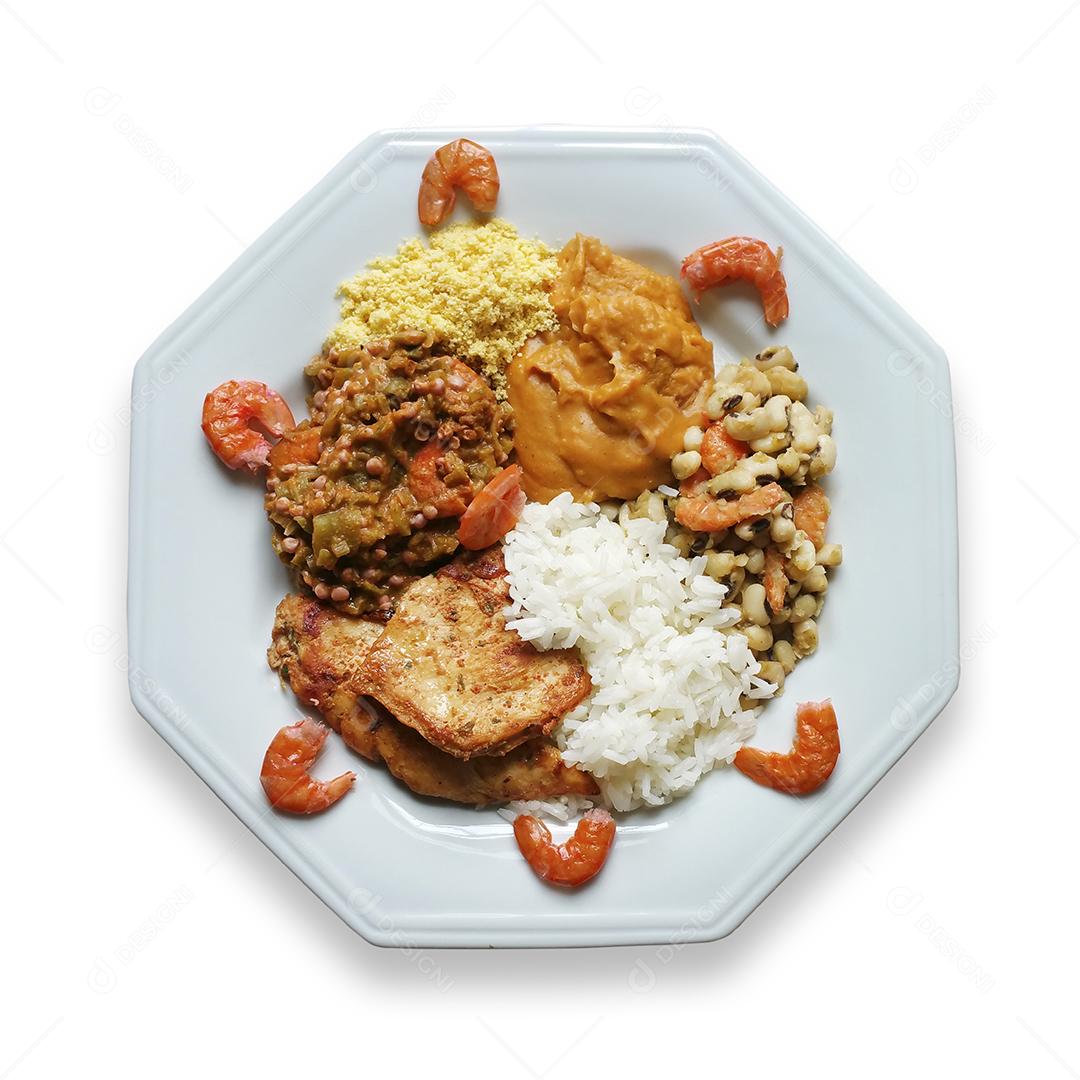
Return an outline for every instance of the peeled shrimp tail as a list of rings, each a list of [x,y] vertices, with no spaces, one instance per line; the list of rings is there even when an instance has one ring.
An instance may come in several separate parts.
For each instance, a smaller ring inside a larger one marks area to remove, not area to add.
[[[696,300],[708,288],[725,285],[735,280],[744,280],[753,283],[760,293],[766,321],[773,327],[788,316],[789,310],[785,279],[780,266],[781,248],[775,252],[763,241],[750,237],[735,236],[706,245],[688,255],[682,264],[681,275],[690,287]]]
[[[202,430],[214,452],[222,462],[232,469],[246,467],[254,473],[267,466],[272,445],[257,427],[279,438],[296,425],[290,409],[282,397],[263,383],[246,380],[230,380],[220,385],[205,396],[202,413]]]
[[[676,506],[676,521],[692,531],[719,532],[732,527],[743,521],[766,515],[786,498],[786,492],[776,483],[769,483],[734,499],[723,500],[706,494],[699,494],[679,497]]]
[[[514,822],[514,833],[520,850],[534,872],[550,884],[565,887],[578,887],[594,877],[604,865],[614,839],[616,829],[614,820],[607,811],[597,808],[587,812],[579,822],[573,835],[562,846],[556,846],[547,827],[532,815],[519,815]]]
[[[262,785],[271,805],[277,809],[294,813],[307,814],[319,812],[327,808],[339,799],[350,789],[355,779],[355,773],[347,772],[329,781],[320,781],[310,776],[308,770],[315,760],[329,733],[329,729],[309,718],[282,728],[273,739],[265,755],[260,776]]]
[[[418,215],[422,224],[431,227],[439,225],[453,211],[456,201],[456,189],[463,191],[478,212],[489,213],[495,209],[500,183],[494,157],[486,148],[471,140],[457,139],[437,149],[427,163],[423,172],[418,194]]]
[[[796,733],[791,752],[787,754],[772,753],[749,747],[742,747],[734,757],[734,766],[757,783],[793,795],[809,794],[824,784],[835,768],[840,750],[840,744],[836,716],[831,701],[798,704],[796,718]]]

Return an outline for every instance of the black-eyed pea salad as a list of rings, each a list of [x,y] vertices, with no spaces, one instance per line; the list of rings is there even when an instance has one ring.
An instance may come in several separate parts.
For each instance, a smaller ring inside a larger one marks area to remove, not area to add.
[[[673,456],[670,467],[680,487],[677,497],[654,492],[638,501],[647,515],[667,514],[670,523],[669,540],[685,554],[704,554],[708,574],[728,586],[727,604],[740,610],[738,627],[761,666],[761,676],[781,688],[798,661],[815,652],[819,642],[818,622],[832,570],[842,563],[842,547],[824,539],[831,505],[819,482],[836,467],[836,444],[832,436],[833,414],[826,406],[808,404],[809,388],[789,347],[777,346],[719,370],[705,404],[702,424],[687,429],[681,451]]]

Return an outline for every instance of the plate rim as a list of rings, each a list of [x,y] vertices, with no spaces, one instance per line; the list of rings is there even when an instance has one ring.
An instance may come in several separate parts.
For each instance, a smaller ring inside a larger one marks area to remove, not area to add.
[[[949,702],[959,684],[959,559],[955,435],[950,419],[943,415],[932,426],[938,437],[933,456],[939,472],[942,537],[943,606],[938,612],[942,654],[933,672],[935,693],[922,701],[900,735],[863,767],[847,796],[817,816],[795,851],[792,845],[731,904],[722,906],[712,919],[694,921],[690,929],[672,932],[667,922],[625,927],[574,925],[572,913],[552,917],[559,925],[456,927],[397,916],[387,928],[363,910],[339,901],[338,892],[318,867],[281,832],[271,827],[272,815],[256,812],[251,802],[163,709],[138,658],[143,652],[145,606],[138,603],[145,568],[143,562],[145,523],[141,511],[148,473],[136,450],[143,443],[149,411],[135,407],[157,361],[181,334],[195,331],[216,309],[227,308],[260,278],[262,262],[299,229],[339,183],[379,149],[394,142],[438,146],[462,128],[378,129],[354,147],[332,169],[249,245],[145,350],[133,370],[128,514],[127,641],[129,694],[136,710],[261,842],[361,937],[377,947],[502,948],[574,947],[690,943],[718,940],[733,932],[826,837],[904,755]],[[917,354],[933,370],[952,401],[948,360],[943,348],[830,237],[739,153],[706,128],[598,127],[547,124],[524,127],[469,127],[469,134],[490,142],[549,143],[562,139],[577,146],[642,146],[650,149],[699,147],[742,178],[751,194],[766,196],[772,210],[793,227],[808,250],[825,254],[818,267],[857,296],[868,314],[883,318],[917,347]]]

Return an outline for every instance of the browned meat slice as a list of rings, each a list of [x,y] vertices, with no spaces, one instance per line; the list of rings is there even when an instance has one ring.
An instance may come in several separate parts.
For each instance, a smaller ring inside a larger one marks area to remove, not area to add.
[[[270,666],[286,679],[302,704],[318,709],[333,730],[340,730],[344,720],[357,714],[357,698],[366,692],[367,683],[363,671],[369,649],[383,632],[384,624],[341,614],[311,598],[291,593],[280,602],[276,611],[271,644],[267,654]],[[372,760],[379,759],[372,742],[363,749],[359,736],[354,749]]]
[[[394,716],[438,748],[466,760],[478,755],[501,755],[534,736],[549,733],[561,716],[584,698],[591,688],[588,675],[575,650],[539,652],[506,628],[501,609],[510,602],[501,549],[493,549],[479,556],[455,561],[432,577],[420,579],[406,591],[381,637],[369,651],[365,671],[369,694],[385,705]]]
[[[362,669],[368,650],[383,630],[383,625],[344,615],[306,596],[288,595],[278,605],[268,661],[287,680],[303,706],[317,707],[350,747],[375,763],[385,758],[389,771],[418,794],[478,805],[510,799],[542,799],[571,794],[596,795],[596,785],[586,773],[563,764],[555,747],[548,740],[534,739],[502,757],[478,757],[466,762],[434,748],[412,729],[398,723],[377,703],[360,695],[368,684]],[[466,571],[465,576],[481,594],[486,586],[482,562],[469,560],[478,569]],[[501,560],[494,571],[501,577]]]
[[[466,762],[436,749],[411,728],[397,722],[376,703],[372,702],[342,722],[341,734],[346,744],[362,753],[373,743],[377,753],[392,774],[418,794],[474,805],[511,800],[545,799],[569,794],[589,796],[599,793],[596,784],[588,774],[564,764],[556,747],[546,738],[533,739],[498,757],[477,756]]]

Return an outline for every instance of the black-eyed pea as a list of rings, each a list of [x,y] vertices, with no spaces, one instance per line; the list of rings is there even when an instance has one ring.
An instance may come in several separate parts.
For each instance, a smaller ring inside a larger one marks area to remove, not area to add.
[[[826,591],[828,587],[827,577],[825,567],[819,565],[815,565],[806,573],[802,580],[802,586],[805,593],[822,593]]]
[[[807,656],[814,652],[818,645],[818,631],[816,622],[812,619],[803,620],[792,624],[792,634],[794,650],[801,656]]]
[[[806,575],[816,564],[816,550],[812,542],[804,535],[802,539],[797,541],[797,545],[789,557],[787,569],[790,578],[801,582]]]
[[[819,479],[833,471],[836,465],[837,451],[835,442],[831,435],[825,434],[819,437],[817,447],[808,464],[809,476],[813,479]]]
[[[772,394],[777,395],[786,395],[793,401],[804,401],[809,390],[805,379],[790,369],[779,365],[769,367],[765,373],[770,385]]]
[[[728,387],[724,387],[721,391],[715,391],[707,398],[705,406],[705,411],[707,418],[714,421],[720,419],[728,410],[725,403],[731,399],[732,395],[727,393]]]
[[[818,426],[812,413],[802,402],[794,402],[791,406],[789,411],[791,435],[791,449],[802,455],[810,455],[817,447],[818,441],[822,433]]]
[[[830,543],[824,545],[818,549],[816,559],[818,564],[825,567],[835,567],[841,565],[843,556],[842,545]]]
[[[696,450],[686,450],[672,457],[671,464],[672,473],[677,480],[683,480],[693,475],[701,466],[702,461],[700,453]]]
[[[784,367],[793,372],[797,370],[798,366],[790,349],[785,346],[771,346],[758,353],[754,360],[755,367],[760,371],[764,372],[776,367]]]
[[[752,490],[756,485],[755,474],[747,468],[740,465],[711,479],[706,486],[706,490],[712,494],[719,494],[723,492],[734,492],[742,494]]]
[[[792,643],[786,640],[781,639],[773,641],[772,654],[773,660],[779,663],[785,674],[789,675],[796,665],[797,659]]]
[[[742,567],[736,566],[728,576],[730,587],[729,597],[733,595],[742,588],[746,576],[746,572]]]
[[[723,423],[728,435],[736,440],[749,441],[763,437],[773,431],[767,411],[763,405],[748,412],[731,413],[724,418]]]
[[[755,653],[767,652],[773,645],[773,633],[768,626],[751,625],[740,629],[745,636],[750,649]]]
[[[801,593],[791,606],[791,622],[802,622],[817,615],[817,599],[809,593]]]
[[[764,551],[755,546],[752,550],[748,551],[746,558],[747,560],[745,565],[748,573],[755,575],[760,575],[764,568]]]
[[[706,554],[706,573],[711,577],[718,580],[727,577],[736,567],[736,556],[730,552],[721,552],[711,551]]]
[[[792,614],[792,609],[788,607],[783,607],[778,611],[771,614],[770,619],[770,625],[777,627],[785,625],[790,621]]]
[[[748,543],[752,543],[756,535],[760,519],[751,519],[739,523],[732,530],[735,536]]]
[[[760,660],[758,677],[777,686],[776,694],[782,693],[785,677],[785,672],[782,665],[777,660]]]
[[[779,470],[776,459],[765,453],[759,452],[753,454],[741,462],[739,468],[746,470],[753,478],[756,484],[762,476],[771,479],[779,479]]]
[[[703,440],[703,431],[701,427],[694,425],[686,429],[683,438],[684,451],[699,451]]]
[[[834,418],[832,410],[823,405],[818,405],[813,412],[813,418],[820,431],[824,434],[831,435]]]
[[[772,392],[768,378],[756,366],[753,362],[747,359],[743,359],[738,366],[737,383],[762,400],[768,397]]]
[[[735,557],[728,551],[712,551],[705,554],[705,573],[712,578],[726,578],[735,567]]]
[[[769,432],[773,433],[786,432],[788,425],[788,409],[793,405],[791,398],[785,395],[778,395],[768,399],[762,408],[764,409],[768,425]]]
[[[778,432],[773,432],[760,439],[756,439],[749,442],[750,449],[755,452],[760,452],[772,455],[778,454],[790,445],[790,436],[786,430]]]
[[[755,365],[746,359],[737,364],[725,364],[716,375],[716,387],[727,386],[742,390],[761,398],[768,396],[771,391],[769,381]]]
[[[627,503],[632,518],[646,518],[659,523],[668,521],[664,499],[659,493],[646,491],[631,503]]]
[[[799,453],[789,447],[781,453],[777,458],[777,463],[780,473],[789,479],[795,477],[798,473],[802,464],[802,459]]]
[[[693,541],[693,537],[683,532],[679,532],[671,536],[668,540],[679,552],[684,557],[689,557]]]
[[[756,626],[763,627],[769,625],[769,617],[765,607],[765,591],[764,586],[757,582],[745,585],[742,594],[741,604],[744,617]]]
[[[796,528],[793,521],[781,514],[773,517],[770,523],[769,534],[773,542],[783,546],[789,544],[795,536]]]

